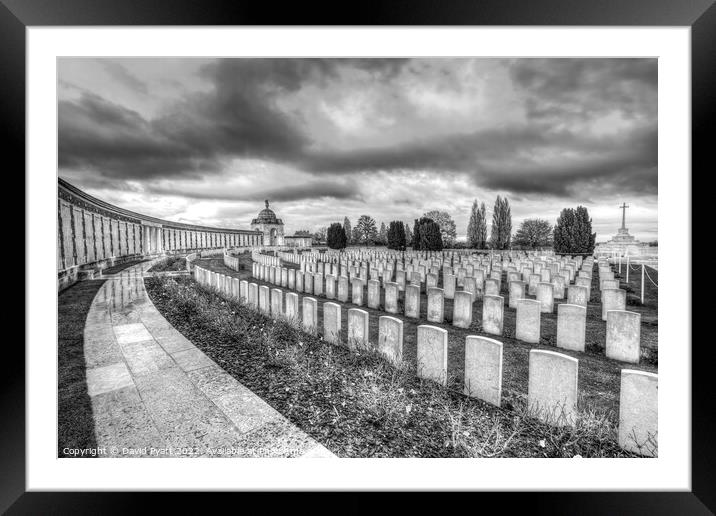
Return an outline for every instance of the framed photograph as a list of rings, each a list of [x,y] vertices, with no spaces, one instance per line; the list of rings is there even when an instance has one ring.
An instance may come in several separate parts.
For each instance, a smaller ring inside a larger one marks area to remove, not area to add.
[[[496,2],[457,2],[437,10],[429,2],[391,3],[357,8],[351,20],[311,5],[284,11],[246,4],[159,2],[131,8],[119,2],[44,2],[2,0],[2,69],[7,71],[2,115],[6,137],[26,174],[26,349],[7,372],[10,383],[4,402],[5,509],[34,513],[91,502],[59,497],[60,491],[547,491],[564,510],[708,513],[713,507],[713,417],[708,409],[708,346],[692,346],[692,258],[691,176],[706,155],[716,13],[712,3],[627,2],[620,6],[547,0],[518,7]],[[130,505],[118,495],[91,500],[119,511]]]

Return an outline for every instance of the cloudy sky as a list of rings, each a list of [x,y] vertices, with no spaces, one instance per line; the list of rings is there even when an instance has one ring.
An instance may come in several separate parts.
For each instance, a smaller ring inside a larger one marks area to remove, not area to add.
[[[506,196],[511,204],[514,230],[524,218],[540,217],[554,223],[562,208],[583,205],[589,209],[599,241],[610,239],[621,223],[620,203],[628,202],[627,225],[634,236],[646,241],[657,239],[657,60],[651,59],[268,59],[66,58],[58,60],[59,175],[92,195],[125,208],[171,220],[217,226],[247,228],[267,198],[290,234],[299,229],[314,230],[348,216],[353,223],[364,213],[386,223],[396,219],[410,222],[432,209],[448,210],[456,221],[458,236],[465,235],[472,199],[485,203],[490,214],[496,195]]]

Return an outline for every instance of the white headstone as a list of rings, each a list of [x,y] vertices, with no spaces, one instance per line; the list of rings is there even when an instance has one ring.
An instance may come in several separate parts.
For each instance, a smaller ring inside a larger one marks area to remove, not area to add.
[[[467,336],[465,346],[465,364],[464,393],[468,396],[477,398],[499,407],[501,402],[502,368],[502,362],[503,346],[500,342],[490,338],[479,336]]]
[[[619,445],[624,449],[645,456],[658,456],[658,374],[634,370],[622,369],[621,374],[618,438]]]
[[[540,339],[541,325],[541,302],[529,299],[522,299],[518,301],[516,313],[516,332],[515,337],[519,340],[530,343],[539,343]]]
[[[324,302],[323,307],[324,339],[329,343],[336,344],[340,342],[341,334],[341,307],[339,304],[331,302]]]
[[[417,372],[419,377],[431,380],[443,385],[447,385],[447,352],[448,334],[446,330],[437,327],[426,325],[419,325],[417,331]]]
[[[578,360],[567,355],[545,350],[532,349],[530,352],[529,365],[528,394],[528,412],[535,417],[546,423],[556,426],[574,425],[576,417],[577,403],[578,371]]]
[[[381,316],[379,319],[379,337],[378,348],[381,353],[393,363],[398,363],[402,361],[403,333],[403,322],[399,319],[389,316]]]
[[[641,314],[635,312],[620,310],[610,310],[607,312],[606,343],[606,357],[614,359],[634,363],[638,363],[640,358],[640,342]]]
[[[582,306],[563,303],[558,305],[557,314],[557,336],[556,345],[560,348],[583,352],[585,348],[586,318],[586,308]]]
[[[348,311],[348,344],[351,349],[358,348],[364,348],[368,346],[369,340],[369,314],[365,310],[354,308],[350,308]]]
[[[482,330],[487,333],[494,335],[502,335],[503,329],[503,320],[504,298],[500,296],[489,295],[485,295],[483,299]]]

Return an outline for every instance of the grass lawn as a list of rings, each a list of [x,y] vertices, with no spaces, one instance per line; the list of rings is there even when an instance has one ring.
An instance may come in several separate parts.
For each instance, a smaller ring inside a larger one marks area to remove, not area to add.
[[[629,281],[626,281],[626,264],[624,261],[621,266],[621,273],[618,272],[618,266],[614,265],[615,278],[620,280],[620,288],[627,290],[627,310],[634,311],[642,314],[642,320],[656,324],[658,320],[658,277],[658,271],[648,266],[645,267],[644,284],[644,304],[641,303],[641,265],[630,264]]]
[[[94,423],[90,398],[87,392],[84,351],[84,333],[85,321],[93,299],[105,280],[89,280],[79,282],[60,293],[58,300],[58,457],[76,457],[72,455],[62,453],[63,448],[95,448],[97,444],[94,432]]]
[[[171,323],[214,361],[310,435],[340,456],[353,457],[574,457],[609,457],[632,456],[619,448],[616,442],[616,423],[618,415],[619,371],[628,365],[609,360],[595,352],[573,354],[580,359],[580,415],[574,428],[553,428],[526,416],[528,352],[532,348],[553,348],[549,344],[533,346],[518,342],[509,336],[499,339],[504,343],[503,408],[497,408],[462,395],[461,382],[465,334],[481,334],[478,324],[466,331],[447,325],[450,335],[448,366],[452,377],[447,389],[415,377],[416,348],[415,335],[416,321],[404,319],[404,365],[396,369],[371,350],[352,352],[341,346],[327,345],[322,339],[299,330],[284,321],[274,321],[234,301],[226,300],[188,278],[147,278],[146,284],[149,295],[156,306]],[[198,265],[245,278],[251,272],[234,272],[225,267],[221,258],[201,260]],[[371,342],[377,341],[377,326],[379,311],[367,309],[371,314]],[[343,307],[343,331],[345,336],[347,310]],[[322,328],[322,306],[319,302],[319,328]],[[652,371],[656,368],[645,363],[641,368]]]

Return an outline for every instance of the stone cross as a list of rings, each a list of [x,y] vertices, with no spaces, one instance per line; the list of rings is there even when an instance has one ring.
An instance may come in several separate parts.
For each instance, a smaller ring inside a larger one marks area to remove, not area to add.
[[[624,203],[623,204],[623,205],[619,207],[621,208],[623,212],[622,217],[622,224],[621,229],[625,229],[625,211],[629,206]]]

